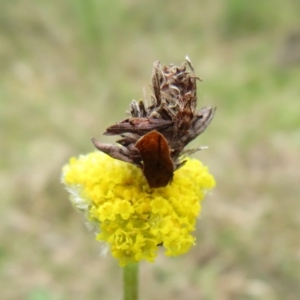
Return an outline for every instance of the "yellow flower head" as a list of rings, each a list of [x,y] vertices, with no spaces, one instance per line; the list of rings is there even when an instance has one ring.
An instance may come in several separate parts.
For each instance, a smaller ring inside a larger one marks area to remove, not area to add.
[[[187,252],[195,243],[195,239],[190,233],[195,230],[196,220],[201,208],[201,204],[206,192],[215,186],[214,178],[200,161],[188,158],[186,164],[175,172],[172,183],[162,188],[151,189],[148,184],[140,169],[133,165],[112,158],[101,152],[94,152],[78,158],[71,158],[68,164],[63,167],[62,180],[71,195],[71,200],[75,207],[84,212],[89,222],[98,224],[96,239],[107,243],[113,256],[119,260],[120,267],[130,263],[145,260],[153,262],[157,254],[158,246],[164,247],[166,256],[176,256]]]

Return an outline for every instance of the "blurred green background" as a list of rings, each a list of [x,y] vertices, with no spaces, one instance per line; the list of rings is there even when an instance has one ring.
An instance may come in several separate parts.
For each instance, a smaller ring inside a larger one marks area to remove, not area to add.
[[[197,74],[205,80],[198,85],[198,106],[218,106],[215,118],[204,134],[194,141],[194,145],[209,145],[209,149],[195,155],[207,165],[216,178],[217,186],[204,202],[202,214],[197,226],[197,245],[186,255],[176,258],[165,258],[162,251],[154,264],[141,263],[141,299],[213,299],[262,299],[266,300],[281,299],[295,300],[300,298],[300,108],[300,1],[295,0],[157,1],[104,1],[99,0],[33,1],[12,0],[1,1],[0,20],[0,237],[0,299],[52,300],[77,299],[122,299],[121,271],[113,258],[100,256],[101,247],[94,239],[94,235],[85,228],[83,216],[74,211],[60,182],[60,170],[71,156],[77,156],[94,150],[90,137],[111,143],[116,139],[102,136],[105,128],[123,118],[131,100],[143,98],[143,88],[148,96],[153,62],[159,60],[164,64],[183,62],[186,54],[191,58]]]

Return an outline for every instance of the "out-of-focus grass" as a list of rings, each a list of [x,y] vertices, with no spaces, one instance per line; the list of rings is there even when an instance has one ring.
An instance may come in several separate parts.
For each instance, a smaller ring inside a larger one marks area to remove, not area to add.
[[[284,42],[290,33],[299,30],[299,2],[290,0],[283,2],[278,0],[254,2],[231,0],[221,2],[213,1],[166,2],[126,1],[16,1],[2,3],[0,13],[0,187],[1,191],[0,214],[0,281],[1,299],[121,299],[121,273],[114,259],[99,257],[100,247],[84,226],[82,217],[73,210],[59,181],[61,167],[70,157],[93,150],[89,137],[111,142],[115,139],[100,136],[107,126],[123,118],[130,101],[143,97],[143,87],[150,94],[148,87],[153,62],[159,59],[164,64],[181,62],[188,53],[199,75],[205,80],[199,86],[199,106],[218,106],[216,117],[205,133],[195,141],[194,145],[209,145],[210,149],[197,155],[215,175],[218,186],[205,202],[196,234],[198,243],[189,254],[179,258],[165,258],[161,253],[155,264],[141,264],[141,299],[298,299],[300,294],[299,186],[300,112],[300,74],[299,61],[286,59],[294,50]]]

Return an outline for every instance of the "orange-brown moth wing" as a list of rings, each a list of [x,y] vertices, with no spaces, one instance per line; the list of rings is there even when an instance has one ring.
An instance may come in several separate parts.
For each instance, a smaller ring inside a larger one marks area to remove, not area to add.
[[[164,136],[156,131],[151,131],[151,132],[143,136],[135,145],[139,151],[143,161],[143,172],[145,176],[150,187],[153,188],[164,187],[171,181],[173,177],[174,165],[171,159],[169,146]]]

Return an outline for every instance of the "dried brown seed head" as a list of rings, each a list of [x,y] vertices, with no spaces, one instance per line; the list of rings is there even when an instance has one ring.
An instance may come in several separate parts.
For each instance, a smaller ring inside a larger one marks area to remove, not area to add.
[[[114,158],[137,165],[142,169],[150,187],[157,187],[166,186],[171,180],[173,176],[173,171],[181,167],[184,163],[182,157],[194,151],[184,150],[185,146],[203,132],[214,117],[215,109],[210,107],[203,108],[199,111],[196,111],[197,103],[196,81],[201,79],[195,75],[194,70],[188,57],[187,62],[180,66],[172,65],[161,67],[159,62],[154,62],[152,77],[152,85],[153,93],[151,105],[147,107],[143,101],[132,101],[130,108],[131,117],[107,128],[105,135],[121,135],[122,139],[118,140],[118,146],[99,143],[94,139],[92,140],[97,149],[106,153]],[[187,71],[187,64],[191,70]]]

